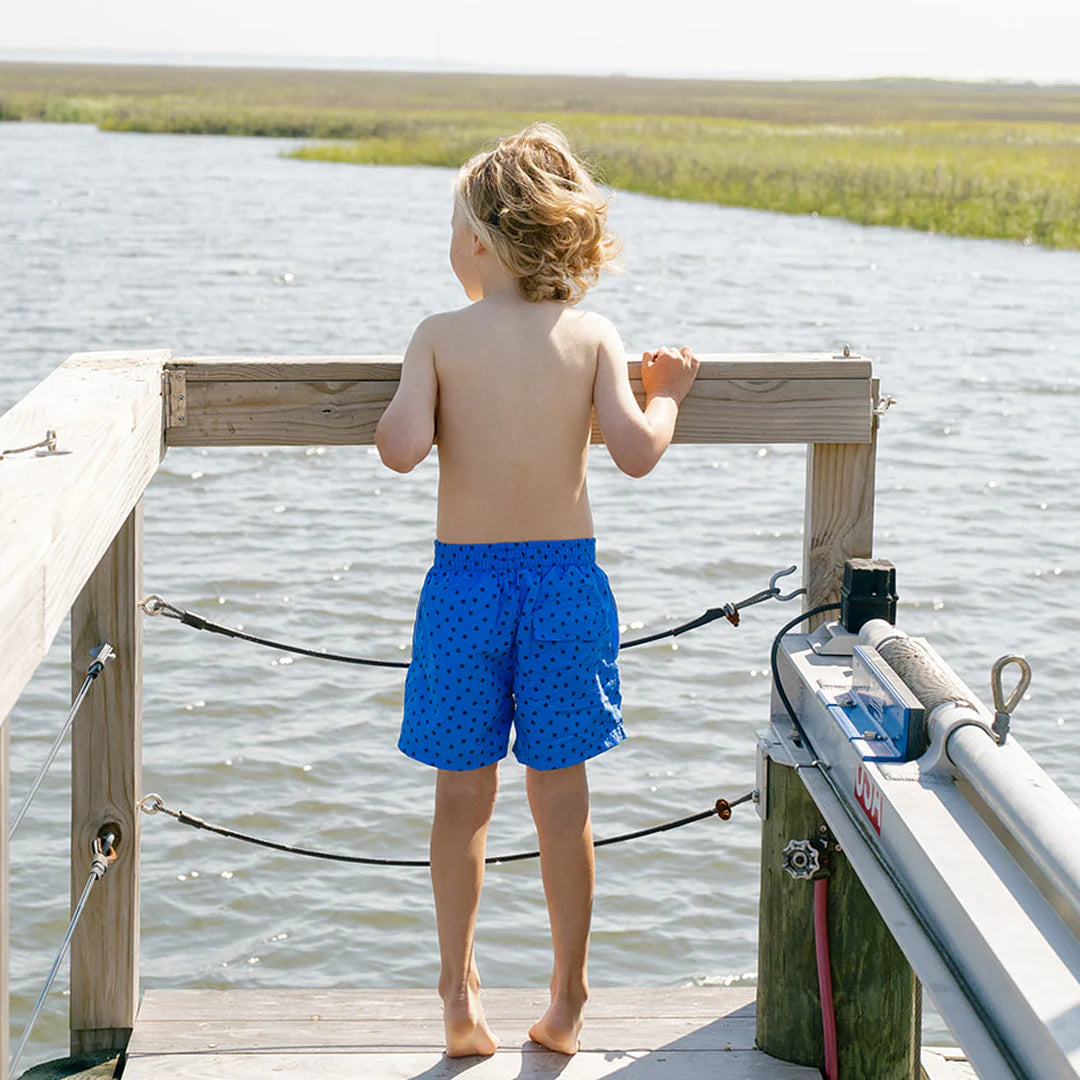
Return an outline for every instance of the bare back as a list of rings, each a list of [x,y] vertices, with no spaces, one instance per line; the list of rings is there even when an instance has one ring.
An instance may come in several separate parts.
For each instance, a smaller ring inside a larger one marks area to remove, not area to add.
[[[534,303],[515,298],[491,297],[462,310],[440,315],[433,329],[433,347],[438,389],[436,425],[440,469],[437,534],[440,541],[457,543],[579,538],[594,535],[585,480],[598,347],[595,318],[554,301]]]

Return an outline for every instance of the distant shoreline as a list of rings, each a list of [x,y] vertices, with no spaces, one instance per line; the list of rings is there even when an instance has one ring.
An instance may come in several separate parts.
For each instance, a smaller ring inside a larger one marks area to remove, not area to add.
[[[1080,85],[1048,87],[1029,83],[958,83],[922,79],[806,80],[726,80],[321,69],[278,69],[0,61],[0,119],[90,123],[114,131],[270,136],[320,141],[292,153],[296,158],[352,163],[456,166],[483,145],[538,118],[558,122],[612,187],[693,201],[844,218],[852,221],[1080,249]]]
[[[624,78],[628,73],[616,67],[606,71],[591,71],[571,67],[558,70],[430,61],[406,57],[390,57],[225,53],[207,53],[94,49],[6,48],[0,47],[0,63],[79,64],[93,66],[134,66],[276,70],[406,72],[436,74],[532,75],[542,77],[573,77]],[[858,73],[833,76],[808,71],[780,74],[752,69],[724,71],[682,70],[676,75],[666,68],[640,73],[646,78],[664,81],[702,80],[719,82],[740,81],[775,82],[836,82],[890,80],[966,85],[1032,86],[1043,88],[1080,87],[1080,79],[1053,77],[1049,79],[1019,78],[987,74],[983,77],[959,78],[939,74],[919,75],[896,73],[881,75]]]

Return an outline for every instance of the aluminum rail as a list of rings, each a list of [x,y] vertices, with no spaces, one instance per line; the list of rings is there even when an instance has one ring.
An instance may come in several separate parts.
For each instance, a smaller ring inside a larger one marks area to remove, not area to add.
[[[907,670],[897,672],[930,709],[926,724],[930,741],[929,760],[940,770],[947,763],[969,783],[1079,918],[1080,912],[1080,809],[1013,738],[998,744],[977,701],[929,647],[887,623],[876,620],[864,626],[860,639],[878,649],[889,662],[890,641],[902,648]],[[928,687],[949,688],[940,704],[928,695]]]
[[[969,1062],[977,1068],[980,1080],[1024,1080],[1022,1071],[993,1037],[991,1021],[979,1007],[979,998],[950,959],[910,895],[906,893],[876,844],[847,804],[830,786],[826,772],[810,766],[813,758],[804,745],[791,739],[790,725],[774,723],[765,731],[759,732],[759,753],[778,763],[797,768],[802,781],[827,824],[926,991],[964,1049]]]
[[[1013,738],[1000,746],[983,724],[982,718],[965,706],[946,704],[933,711],[928,723],[932,741],[944,739],[945,755],[1042,871],[1065,901],[1080,917],[1080,810]]]
[[[819,774],[874,852],[886,877],[901,890],[910,916],[893,904],[882,904],[890,929],[981,1076],[1012,1075],[1019,1080],[1080,1080],[1080,941],[1022,865],[1016,860],[964,791],[976,792],[933,747],[919,760],[903,763],[877,760],[867,753],[874,745],[851,736],[835,715],[836,688],[852,684],[852,657],[816,649],[811,635],[788,634],[781,643],[777,668],[818,766],[800,768],[800,776],[828,820],[836,808],[823,805]],[[962,688],[968,703],[979,715],[977,699],[927,646],[951,681]],[[773,728],[791,727],[785,712],[774,700]]]

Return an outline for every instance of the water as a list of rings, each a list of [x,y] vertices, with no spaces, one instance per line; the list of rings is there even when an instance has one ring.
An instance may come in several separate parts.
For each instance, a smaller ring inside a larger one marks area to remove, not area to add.
[[[685,342],[701,352],[852,349],[873,358],[884,390],[899,399],[880,431],[876,553],[897,563],[903,628],[927,636],[970,684],[985,690],[990,662],[1008,650],[1027,654],[1035,680],[1014,721],[1017,735],[1069,794],[1080,799],[1072,650],[1078,642],[1077,502],[1080,255],[618,194],[611,216],[625,243],[625,273],[600,285],[588,303],[616,321],[630,350]],[[0,409],[8,407],[75,350],[170,347],[178,354],[400,352],[423,315],[464,301],[447,265],[450,172],[432,169],[351,167],[282,160],[287,141],[100,133],[88,127],[0,125]],[[430,555],[436,465],[431,459],[406,478],[385,471],[370,448],[171,449],[145,497],[146,591],[260,634],[393,658],[406,655],[412,609]],[[158,618],[145,623],[144,791],[159,791],[170,806],[290,842],[384,856],[424,857],[432,798],[430,773],[394,750],[403,683],[396,672],[346,668],[215,639]],[[194,832],[160,816],[143,820],[142,981],[144,987],[393,987],[434,985],[437,959],[427,873],[304,862]],[[760,589],[773,569],[800,561],[805,450],[799,446],[674,447],[650,477],[631,482],[595,450],[589,472],[600,551],[628,625],[648,632]],[[753,608],[737,631],[722,621],[670,645],[629,653],[622,662],[629,741],[590,766],[596,834],[606,836],[696,811],[753,786],[754,731],[766,720],[768,642],[791,606]],[[591,974],[594,985],[679,985],[751,978],[756,965],[757,817],[745,807],[724,824],[714,821],[599,853]],[[65,748],[13,845],[11,968],[15,1033],[27,1015],[67,921],[69,751]],[[550,957],[537,865],[526,862],[490,870],[481,909],[476,953],[488,985],[544,985]],[[61,636],[13,713],[12,792],[19,799],[63,719],[69,687],[66,634]],[[493,853],[533,846],[520,768],[507,763],[488,848]],[[23,1065],[65,1052],[67,1014],[57,990]]]

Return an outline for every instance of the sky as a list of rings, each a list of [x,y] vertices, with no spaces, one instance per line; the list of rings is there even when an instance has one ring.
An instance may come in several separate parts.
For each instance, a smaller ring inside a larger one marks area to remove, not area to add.
[[[5,0],[0,27],[0,58],[146,59],[170,62],[311,63],[315,65],[711,77],[804,77],[845,78],[886,75],[1049,82],[1080,82],[1080,0],[738,0],[577,0],[533,5],[517,0],[501,3],[463,0],[188,0],[50,0],[46,3]]]

